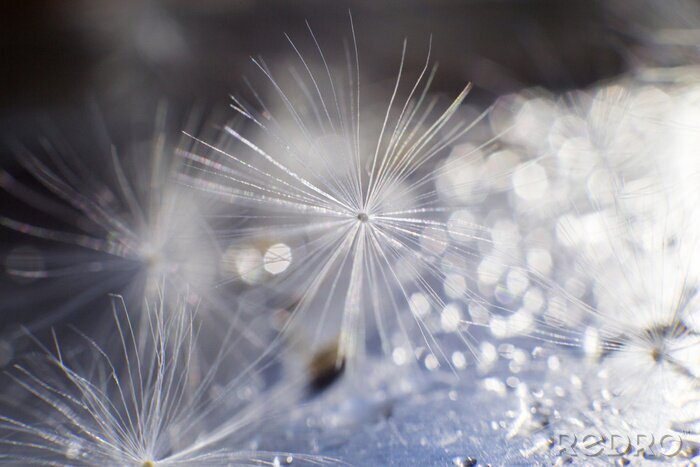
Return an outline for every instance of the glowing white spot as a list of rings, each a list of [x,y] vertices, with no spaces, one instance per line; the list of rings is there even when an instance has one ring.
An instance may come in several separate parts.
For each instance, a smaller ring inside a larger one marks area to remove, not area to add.
[[[439,362],[437,358],[431,353],[426,356],[425,361],[425,365],[428,370],[432,371],[438,368],[439,366]]]
[[[538,311],[543,307],[545,300],[541,289],[534,287],[530,287],[524,295],[523,298],[523,308],[532,311]]]
[[[548,250],[543,248],[533,248],[528,251],[527,256],[527,264],[531,267],[536,271],[544,275],[548,275],[551,271],[552,265],[552,259],[550,254]]]
[[[509,333],[508,324],[508,320],[504,317],[498,315],[494,315],[490,317],[489,328],[492,335],[497,338],[503,338],[508,337]]]
[[[507,176],[504,175],[507,174],[520,163],[520,158],[516,153],[506,149],[506,150],[497,151],[490,155],[486,163],[486,168],[490,182],[496,189],[507,189],[509,180]]]
[[[484,177],[485,167],[480,151],[469,143],[454,146],[449,157],[440,167],[438,171],[440,175],[436,181],[436,188],[442,198],[446,200],[458,200],[464,202],[472,202],[477,201],[484,196],[483,191],[478,189],[481,181]],[[465,157],[468,153],[469,157]]]
[[[447,248],[449,240],[448,235],[444,230],[435,227],[429,226],[423,229],[421,238],[420,239],[421,248],[427,253],[435,255],[441,255]]]
[[[251,284],[259,282],[262,278],[263,274],[263,256],[257,249],[250,247],[246,247],[238,249],[234,247],[230,247],[224,254],[221,261],[223,270],[228,273],[236,276],[243,281]]]
[[[417,292],[412,294],[409,301],[409,305],[411,310],[413,314],[420,317],[424,317],[429,313],[431,308],[429,303],[427,299],[424,294]]]
[[[510,336],[525,335],[534,329],[534,319],[531,313],[524,309],[520,309],[509,317],[508,324],[509,332]]]
[[[548,357],[547,362],[548,368],[552,371],[557,371],[560,369],[561,365],[559,358],[557,356],[551,355],[553,356]]]
[[[528,354],[524,351],[520,349],[516,349],[512,354],[512,360],[519,365],[522,365],[528,362],[529,358]]]
[[[460,307],[454,303],[450,303],[444,307],[441,313],[441,326],[444,332],[454,332],[458,330],[462,319],[462,315]]]
[[[512,373],[519,373],[523,370],[523,365],[519,363],[514,360],[511,360],[508,364],[508,370]]]
[[[554,102],[550,99],[546,97],[534,97],[524,102],[518,111],[514,119],[512,133],[508,131],[508,137],[527,144],[531,144],[537,142],[546,137],[551,130],[552,124],[558,113]]]
[[[527,272],[520,269],[511,269],[508,273],[506,279],[506,286],[509,292],[514,296],[518,296],[522,294],[527,288],[529,284],[529,280]]]
[[[479,281],[483,284],[488,285],[493,285],[499,280],[505,268],[505,267],[497,258],[490,256],[483,259],[479,265],[477,271]]]
[[[506,387],[503,382],[496,378],[491,377],[489,378],[485,378],[483,382],[484,388],[488,391],[494,392],[500,396],[506,396]]]
[[[496,221],[493,226],[490,233],[494,244],[494,248],[498,251],[508,251],[513,245],[517,245],[521,237],[518,225],[510,219],[502,218]]]
[[[396,347],[392,352],[392,358],[395,364],[400,365],[398,366],[404,365],[407,361],[407,354],[406,350],[402,347]]]
[[[486,307],[480,304],[475,302],[471,302],[468,307],[469,315],[471,319],[470,321],[476,324],[480,325],[484,325],[488,324],[490,317],[490,313]]]
[[[489,342],[483,342],[480,346],[480,351],[481,357],[479,363],[481,369],[490,368],[498,359],[498,355],[497,350],[495,346]]]
[[[586,355],[592,358],[596,358],[600,355],[601,349],[601,345],[598,330],[595,328],[591,326],[587,327],[584,335],[583,344],[583,349]]]
[[[475,234],[475,230],[476,222],[473,214],[466,210],[460,209],[451,214],[447,224],[447,229],[450,236],[454,241],[465,242],[472,240]]]
[[[289,267],[292,259],[291,249],[285,243],[279,243],[273,245],[268,248],[263,258],[264,268],[268,273],[275,275],[282,273]]]
[[[456,369],[462,369],[466,367],[467,365],[467,361],[465,356],[462,352],[456,351],[454,351],[451,357],[452,363]]]
[[[520,384],[520,379],[514,376],[510,376],[506,379],[506,383],[508,387],[515,388]]]
[[[528,162],[520,165],[513,175],[513,187],[516,195],[526,201],[535,201],[543,198],[549,187],[549,183],[545,169],[537,163]]]
[[[70,460],[74,460],[78,458],[81,454],[82,448],[81,444],[74,442],[69,442],[66,447],[64,454],[66,458]]]

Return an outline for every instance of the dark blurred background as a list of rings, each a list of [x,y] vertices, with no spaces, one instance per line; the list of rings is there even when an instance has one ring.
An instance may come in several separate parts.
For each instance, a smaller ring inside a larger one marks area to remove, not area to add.
[[[353,13],[363,68],[382,79],[394,73],[403,37],[409,38],[408,64],[421,65],[429,35],[434,36],[434,58],[442,64],[436,87],[451,90],[470,80],[484,93],[497,95],[537,84],[555,90],[578,87],[625,71],[639,61],[684,61],[675,54],[658,54],[660,32],[669,33],[698,18],[698,3],[694,1],[610,0],[605,1],[583,0],[366,0],[344,1],[304,0],[289,1],[217,0],[26,0],[4,3],[0,8],[2,39],[0,97],[0,115],[4,123],[30,111],[74,104],[92,93],[112,104],[126,103],[135,96],[154,93],[166,98],[222,100],[232,90],[240,76],[250,69],[249,57],[260,55],[270,59],[291,53],[283,34],[288,33],[293,39],[307,36],[305,20],[309,21],[322,46],[331,48],[350,35],[348,11]],[[687,45],[696,50],[697,37],[686,37]]]
[[[30,0],[4,3],[1,11],[3,40],[0,106],[3,121],[30,110],[73,104],[91,92],[116,105],[138,94],[153,93],[176,99],[225,99],[242,74],[250,70],[249,56],[263,55],[268,61],[291,52],[283,34],[296,38],[308,36],[304,20],[308,20],[323,47],[333,47],[350,36],[348,9],[353,13],[363,68],[380,78],[394,74],[404,36],[409,39],[408,65],[421,66],[429,36],[433,34],[435,58],[442,66],[435,86],[452,90],[470,80],[488,94],[497,95],[535,84],[557,89],[583,85],[624,71],[628,65],[625,50],[631,46],[628,32],[620,28],[620,18],[609,8],[591,0],[466,0],[325,1],[179,0],[90,0]]]

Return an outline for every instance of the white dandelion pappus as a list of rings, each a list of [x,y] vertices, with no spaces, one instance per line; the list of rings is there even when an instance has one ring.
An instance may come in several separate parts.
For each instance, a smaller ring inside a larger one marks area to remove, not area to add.
[[[530,200],[515,190],[520,199],[514,207],[525,235],[543,239],[552,261],[550,273],[537,281],[544,291],[538,314],[539,338],[570,349],[570,353],[559,347],[551,368],[523,399],[522,411],[512,430],[530,435],[535,431],[576,434],[581,439],[590,430],[631,436],[675,434],[691,447],[698,441],[700,353],[697,306],[698,274],[694,259],[698,249],[697,196],[691,178],[697,172],[692,158],[682,157],[697,133],[686,117],[669,86],[650,85],[628,77],[556,100],[538,96],[524,103],[512,130],[507,135],[515,151],[528,153],[548,172],[549,186],[543,199]],[[542,417],[549,419],[546,427],[540,425]],[[539,138],[529,139],[527,134],[537,134]],[[560,417],[553,419],[553,408]]]
[[[679,191],[674,181],[683,180],[675,171],[677,161],[664,155],[664,148],[670,147],[677,152],[679,138],[666,127],[675,125],[667,116],[669,96],[649,86],[626,82],[621,86],[605,86],[597,94],[588,116],[590,128],[599,127],[599,131],[587,130],[592,150],[575,153],[581,159],[587,158],[597,160],[584,171],[579,173],[580,166],[564,168],[561,173],[585,177],[578,182],[587,189],[570,200],[564,215],[556,218],[555,233],[564,256],[574,258],[568,266],[579,277],[585,274],[595,306],[587,306],[569,316],[552,317],[552,323],[573,326],[593,324],[604,329],[600,339],[646,331],[687,327],[692,298],[700,277],[695,270],[693,258],[698,245],[697,213],[688,190]],[[634,144],[630,150],[624,142],[641,135],[648,139]],[[563,144],[557,157],[575,160]],[[614,132],[604,130],[611,115],[616,116]],[[610,96],[611,89],[615,94],[624,93],[624,98]],[[579,292],[572,298],[581,298],[585,293]],[[568,292],[565,284],[560,291]],[[600,349],[608,352],[614,348]]]
[[[679,223],[663,192],[653,191],[646,196],[636,193],[634,203],[617,203],[601,210],[598,216],[600,235],[583,241],[591,245],[576,245],[580,252],[576,265],[590,277],[590,295],[581,300],[566,294],[566,304],[559,313],[548,317],[551,326],[570,338],[570,345],[581,348],[589,360],[597,362],[595,372],[591,371],[589,384],[608,396],[605,402],[629,433],[647,433],[660,434],[673,430],[687,441],[698,442],[698,429],[680,428],[696,424],[700,417],[700,339],[697,323],[697,294],[700,284],[694,270],[694,257],[688,252],[697,252],[698,237],[690,222],[692,215],[685,215],[686,223]],[[647,205],[642,211],[651,215],[647,217],[630,215],[640,208],[638,204]]]
[[[439,314],[450,305],[441,289],[448,288],[452,297],[473,301],[481,300],[474,288],[472,266],[480,256],[477,244],[490,242],[485,229],[479,226],[469,208],[482,209],[478,204],[459,201],[464,192],[488,189],[488,183],[471,177],[470,166],[479,162],[482,152],[493,140],[474,145],[458,144],[484,117],[464,121],[458,112],[471,87],[467,85],[446,108],[436,114],[438,99],[429,97],[428,90],[436,69],[430,70],[430,51],[416,81],[405,79],[405,40],[399,70],[386,106],[379,112],[374,111],[377,102],[362,101],[357,45],[351,20],[352,47],[346,50],[348,75],[334,74],[310,26],[309,31],[321,65],[317,73],[288,36],[288,40],[302,70],[291,69],[291,83],[286,87],[262,60],[253,60],[271,86],[275,97],[267,101],[252,89],[259,112],[235,97],[232,106],[252,130],[248,132],[226,125],[221,141],[212,143],[194,136],[192,146],[181,151],[191,170],[180,178],[186,184],[217,195],[233,204],[231,218],[240,223],[230,229],[232,261],[237,265],[232,275],[250,284],[270,280],[270,297],[285,291],[291,298],[289,327],[294,327],[314,343],[338,337],[339,359],[353,359],[366,351],[365,344],[377,335],[384,353],[390,354],[394,345],[410,346],[417,357],[424,350],[443,361],[450,361],[441,351],[434,334],[445,329],[456,333],[471,347],[467,318],[460,306],[454,305],[442,321]],[[448,175],[453,176],[452,185],[438,191],[435,180]],[[411,342],[417,333],[421,342],[415,347]]]
[[[528,91],[504,98],[502,105],[497,105],[492,118],[492,126],[512,128],[501,138],[514,166],[510,207],[521,238],[516,247],[521,250],[531,271],[523,277],[518,271],[503,286],[507,301],[532,311],[535,321],[544,326],[540,338],[564,342],[572,337],[558,332],[559,322],[573,330],[586,313],[577,313],[556,290],[560,287],[577,300],[587,294],[588,286],[598,277],[589,270],[601,266],[588,263],[608,251],[612,237],[622,233],[620,219],[615,217],[615,211],[635,209],[634,216],[646,215],[640,201],[658,188],[653,186],[659,172],[654,155],[663,144],[665,131],[654,120],[660,106],[658,90],[627,78],[559,96],[546,95],[539,91]],[[510,115],[501,115],[500,108],[515,109]],[[605,268],[600,268],[598,274],[606,274]],[[624,190],[618,183],[625,181]]]
[[[173,143],[167,135],[166,106],[161,104],[157,111],[154,134],[150,141],[131,140],[122,154],[111,141],[106,130],[99,125],[86,141],[97,142],[88,149],[65,142],[59,134],[49,132],[42,142],[43,150],[31,150],[19,145],[18,160],[35,180],[34,186],[19,181],[6,171],[0,172],[0,187],[38,212],[29,222],[3,212],[0,225],[38,239],[38,265],[25,261],[8,262],[8,274],[35,281],[26,288],[36,292],[31,300],[52,298],[52,309],[34,323],[27,324],[33,329],[53,323],[108,293],[119,293],[133,308],[139,308],[145,296],[155,294],[163,277],[178,292],[189,290],[195,295],[202,296],[214,277],[218,251],[204,220],[202,206],[172,178],[178,161],[169,154]],[[25,294],[18,294],[16,300],[26,300]]]
[[[278,388],[258,390],[252,398],[245,395],[248,384],[258,370],[253,368],[240,368],[233,378],[219,382],[219,373],[231,371],[230,353],[237,351],[234,336],[224,341],[212,359],[200,362],[197,356],[199,333],[194,320],[195,311],[182,300],[177,303],[178,310],[166,310],[162,298],[140,314],[148,318],[148,326],[138,330],[133,328],[122,298],[116,296],[114,310],[116,350],[109,353],[86,336],[82,336],[89,350],[87,360],[82,360],[72,351],[57,346],[53,352],[46,349],[42,360],[30,359],[27,365],[16,365],[11,376],[15,384],[26,391],[33,400],[24,402],[19,409],[9,406],[0,417],[0,443],[3,447],[0,459],[31,465],[129,465],[145,467],[184,465],[276,465],[280,458],[310,463],[333,462],[325,457],[257,451],[250,443],[266,418],[270,418],[294,398],[295,383],[280,383]]]

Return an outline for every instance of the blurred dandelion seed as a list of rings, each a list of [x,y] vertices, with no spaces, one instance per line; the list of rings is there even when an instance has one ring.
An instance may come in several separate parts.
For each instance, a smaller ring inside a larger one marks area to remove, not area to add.
[[[566,311],[563,319],[551,320],[552,329],[557,329],[562,342],[582,349],[590,360],[595,362],[595,373],[587,383],[608,396],[605,404],[611,412],[610,421],[617,420],[628,432],[661,433],[671,430],[681,421],[700,419],[700,411],[695,406],[700,397],[700,360],[696,359],[700,351],[700,336],[693,327],[693,312],[697,306],[698,278],[693,275],[693,260],[687,253],[689,245],[696,249],[696,240],[690,230],[683,229],[684,238],[672,245],[667,244],[668,235],[675,236],[667,216],[658,211],[652,218],[632,214],[620,194],[616,193],[612,206],[614,210],[604,223],[604,238],[595,239],[596,251],[607,250],[609,255],[589,255],[587,247],[580,250],[576,260],[591,282],[592,297],[584,301],[553,283],[553,291],[559,290],[566,299],[561,302]],[[663,204],[663,190],[653,195]],[[684,440],[693,440],[692,436],[681,434]],[[603,211],[611,207],[598,207]]]
[[[141,315],[149,322],[140,332],[133,328],[122,297],[115,297],[113,313],[118,349],[113,353],[82,334],[92,354],[85,362],[68,363],[68,358],[77,358],[76,351],[66,352],[56,342],[54,352],[45,349],[44,360],[29,359],[30,366],[17,365],[11,377],[16,385],[26,391],[35,400],[25,402],[20,410],[8,406],[3,412],[19,415],[0,415],[0,445],[4,446],[0,459],[35,465],[129,465],[138,466],[211,465],[272,465],[278,453],[248,450],[246,440],[260,420],[269,417],[295,396],[294,382],[284,383],[274,390],[261,389],[252,397],[241,397],[257,371],[253,366],[240,368],[233,378],[221,380],[222,372],[232,372],[230,354],[237,339],[230,335],[215,352],[212,359],[199,361],[199,332],[194,323],[195,310],[181,300],[177,302],[178,311],[165,310],[162,294],[155,307],[148,306]],[[285,455],[301,462],[318,463],[334,461],[321,456]]]
[[[136,309],[145,299],[156,294],[163,277],[179,294],[187,290],[201,297],[213,281],[217,247],[202,214],[202,207],[174,180],[178,159],[168,156],[172,143],[167,136],[166,106],[162,104],[157,108],[154,135],[148,143],[133,140],[123,154],[118,154],[105,129],[100,126],[93,136],[99,141],[97,158],[88,158],[64,142],[60,135],[50,132],[46,140],[41,151],[31,151],[22,145],[17,150],[18,159],[44,190],[38,190],[22,183],[5,171],[0,170],[0,187],[44,214],[45,225],[15,219],[1,213],[0,225],[32,237],[51,242],[41,249],[36,260],[14,260],[6,265],[11,275],[42,280],[31,286],[42,291],[41,296],[60,296],[59,305],[30,325],[31,330],[48,325],[110,293],[119,293]]]

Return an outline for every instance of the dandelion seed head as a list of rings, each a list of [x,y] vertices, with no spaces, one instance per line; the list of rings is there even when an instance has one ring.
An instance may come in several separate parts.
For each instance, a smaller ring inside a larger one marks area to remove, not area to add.
[[[28,401],[14,416],[0,415],[1,440],[6,458],[55,465],[228,465],[261,461],[273,457],[274,453],[257,453],[243,448],[242,438],[250,425],[262,416],[270,416],[282,399],[272,393],[266,401],[259,400],[264,392],[255,368],[228,356],[234,354],[224,346],[241,341],[233,334],[214,350],[214,358],[206,363],[203,359],[208,347],[199,341],[194,322],[194,311],[184,299],[177,302],[178,310],[164,310],[165,300],[154,306],[149,305],[141,320],[142,326],[137,326],[123,307],[124,300],[115,296],[114,321],[117,348],[110,355],[93,340],[81,335],[92,354],[69,352],[56,345],[56,353],[44,356],[29,355],[26,363],[16,366],[11,376],[17,386],[35,399],[33,405]],[[284,383],[278,388],[289,398],[293,393],[295,385]]]
[[[385,92],[366,90],[357,81],[363,81],[356,43],[351,44],[345,70],[330,61],[309,27],[309,35],[315,47],[305,54],[292,38],[288,38],[295,64],[281,68],[256,58],[254,64],[270,86],[268,91],[249,86],[253,101],[234,95],[231,106],[241,118],[225,127],[218,141],[192,136],[192,149],[181,153],[189,170],[180,179],[186,184],[232,204],[229,234],[233,239],[224,259],[230,279],[250,286],[262,284],[274,293],[269,302],[294,303],[285,330],[296,328],[318,346],[330,336],[340,335],[340,354],[351,363],[368,351],[392,354],[394,335],[400,335],[440,360],[449,362],[449,354],[440,350],[436,334],[453,332],[470,342],[467,327],[439,318],[449,301],[468,301],[481,295],[471,280],[482,249],[496,250],[503,245],[483,246],[492,242],[487,229],[477,224],[481,201],[492,192],[487,164],[493,140],[478,131],[486,114],[476,115],[462,105],[470,87],[443,105],[440,98],[428,93],[432,75],[429,56],[415,80],[408,79],[403,55],[392,87]],[[252,253],[241,262],[239,254],[252,246],[261,251],[259,238],[290,246],[295,258],[284,261],[284,274],[270,272],[265,253]],[[490,267],[502,272],[509,255],[494,255]],[[490,170],[509,170],[507,156],[501,165],[493,164]],[[430,316],[432,309],[442,311]]]
[[[7,257],[6,266],[11,277],[34,281],[57,307],[29,326],[46,326],[65,319],[73,312],[83,312],[88,305],[107,293],[120,293],[133,308],[139,308],[144,299],[155,297],[164,281],[173,286],[165,290],[189,291],[192,296],[202,297],[211,285],[216,273],[217,248],[204,221],[204,209],[190,191],[173,180],[180,163],[169,154],[173,147],[172,138],[167,136],[165,110],[163,106],[157,108],[151,139],[144,142],[140,137],[116,142],[102,129],[102,115],[94,115],[94,131],[67,142],[52,125],[41,143],[27,142],[17,146],[18,160],[33,180],[26,184],[17,180],[9,173],[0,176],[0,187],[43,216],[34,216],[32,223],[7,217],[7,212],[0,213],[2,226],[42,240],[42,247],[32,260],[28,252],[19,251]]]

